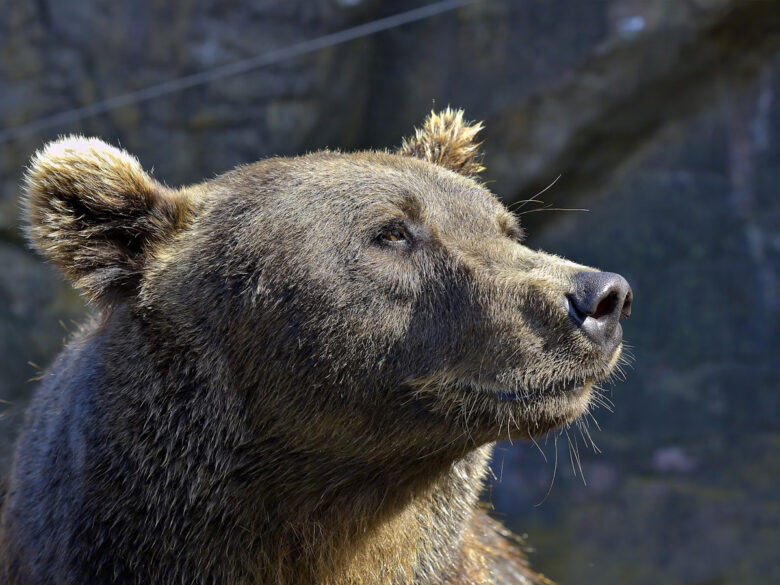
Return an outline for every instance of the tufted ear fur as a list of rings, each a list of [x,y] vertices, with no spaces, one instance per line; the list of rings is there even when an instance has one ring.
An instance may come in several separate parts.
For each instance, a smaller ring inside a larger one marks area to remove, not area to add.
[[[134,292],[154,248],[163,243],[191,219],[193,206],[187,192],[171,190],[153,180],[141,167],[136,158],[95,138],[68,136],[48,144],[34,156],[25,178],[24,214],[28,224],[26,230],[29,239],[38,250],[51,261],[98,305],[108,306]]]
[[[475,141],[476,135],[483,129],[482,122],[471,124],[463,120],[463,110],[453,110],[449,107],[443,111],[438,113],[432,111],[421,128],[416,128],[413,136],[405,139],[398,150],[399,154],[420,158],[470,177],[478,175],[484,168],[481,164],[480,142]]]

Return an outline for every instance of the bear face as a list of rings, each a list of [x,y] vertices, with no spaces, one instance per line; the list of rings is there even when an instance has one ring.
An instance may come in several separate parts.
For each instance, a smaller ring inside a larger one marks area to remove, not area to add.
[[[397,153],[317,153],[291,159],[272,159],[242,167],[203,184],[173,192],[153,181],[129,155],[91,139],[58,142],[36,157],[28,182],[30,231],[33,241],[100,305],[126,304],[170,339],[186,339],[187,348],[207,348],[200,359],[222,358],[219,367],[239,391],[257,395],[261,417],[284,420],[299,442],[341,441],[341,448],[413,449],[451,445],[458,436],[465,447],[515,436],[532,437],[572,421],[589,408],[595,384],[609,375],[620,356],[620,343],[595,344],[573,318],[569,298],[576,290],[575,276],[591,269],[522,246],[518,220],[483,186],[470,177],[480,170],[474,136],[479,127],[464,124],[461,113],[449,111],[432,117]],[[621,305],[631,301],[624,291]]]

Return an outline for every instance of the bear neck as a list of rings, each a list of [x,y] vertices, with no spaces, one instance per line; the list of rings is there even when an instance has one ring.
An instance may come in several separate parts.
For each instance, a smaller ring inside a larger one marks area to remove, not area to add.
[[[150,335],[144,323],[119,310],[101,334],[105,357],[112,365],[107,381],[113,388],[102,397],[103,427],[112,429],[109,451],[113,455],[129,446],[134,451],[125,458],[139,462],[136,468],[114,467],[114,473],[134,477],[116,484],[129,486],[134,494],[104,494],[105,501],[130,498],[154,502],[157,509],[137,526],[140,538],[155,546],[149,535],[158,535],[160,548],[176,542],[181,549],[175,567],[159,567],[158,574],[174,571],[201,575],[202,580],[240,584],[275,583],[282,585],[366,585],[375,583],[431,585],[460,582],[458,575],[475,575],[474,545],[478,538],[471,527],[493,447],[456,445],[386,450],[380,457],[370,450],[334,451],[330,442],[299,443],[296,423],[286,437],[283,422],[266,420],[252,408],[252,398],[229,385],[230,376],[222,363],[176,345],[165,345],[158,335]],[[125,445],[137,428],[160,429],[141,444]],[[160,458],[171,463],[160,470]],[[136,347],[134,355],[127,355],[127,347]],[[137,563],[147,562],[140,551]],[[265,388],[270,395],[278,389]]]
[[[259,569],[259,582],[336,584],[402,583],[435,584],[455,582],[456,576],[464,571],[464,557],[472,539],[471,526],[491,449],[485,446],[457,460],[432,459],[419,469],[389,469],[365,463],[330,459],[323,453],[312,454],[308,464],[290,455],[290,461],[296,461],[296,469],[280,480],[278,472],[258,479],[269,497],[262,498],[261,513],[254,517],[261,531],[271,535],[260,547],[266,560]],[[325,467],[332,469],[332,473],[322,473]]]

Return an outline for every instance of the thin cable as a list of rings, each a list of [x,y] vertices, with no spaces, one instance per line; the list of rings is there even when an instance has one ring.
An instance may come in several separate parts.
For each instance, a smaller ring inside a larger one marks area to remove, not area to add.
[[[322,36],[214,68],[167,81],[81,107],[44,117],[13,127],[0,130],[0,144],[56,126],[64,125],[131,105],[140,103],[224,78],[245,73],[254,69],[274,64],[323,49],[328,48],[450,11],[482,0],[444,0],[438,2]]]

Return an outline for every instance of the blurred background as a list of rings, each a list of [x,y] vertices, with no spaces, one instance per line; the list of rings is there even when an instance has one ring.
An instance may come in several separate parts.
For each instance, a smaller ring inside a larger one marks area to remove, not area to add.
[[[393,148],[433,107],[462,106],[470,119],[484,120],[485,179],[496,194],[522,214],[530,245],[627,276],[637,297],[632,316],[624,327],[636,361],[609,395],[615,410],[595,413],[601,429],[590,428],[601,453],[586,447],[578,434],[551,436],[539,445],[501,444],[495,461],[495,478],[486,494],[497,516],[529,540],[533,566],[561,584],[719,585],[780,583],[780,1],[766,0],[494,0],[427,2],[404,0],[184,0],[2,0],[0,14],[0,401],[0,475],[8,469],[13,440],[37,376],[51,361],[87,310],[76,292],[26,247],[19,226],[19,185],[26,161],[44,142],[69,131],[97,135],[136,154],[158,179],[172,185],[194,182],[262,157],[300,153],[321,148]],[[158,88],[89,110],[79,109],[150,86]],[[535,202],[520,204],[554,182]],[[577,449],[582,467],[571,462]]]

